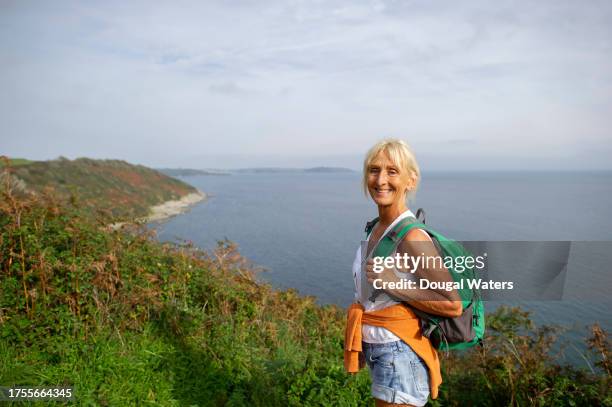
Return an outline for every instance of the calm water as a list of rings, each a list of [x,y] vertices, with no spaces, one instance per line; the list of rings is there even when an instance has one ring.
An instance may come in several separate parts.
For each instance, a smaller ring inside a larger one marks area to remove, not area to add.
[[[360,173],[261,173],[224,176],[195,176],[182,179],[212,196],[208,200],[193,207],[190,212],[154,226],[161,240],[189,239],[201,248],[213,248],[218,240],[226,238],[238,243],[242,254],[268,270],[259,277],[278,287],[294,287],[304,294],[316,296],[320,303],[332,303],[345,306],[351,302],[353,294],[351,264],[363,232],[364,222],[377,216],[375,205],[366,199],[361,189]],[[612,241],[612,173],[560,173],[441,173],[425,174],[413,208],[422,207],[427,210],[427,223],[440,232],[457,240],[557,240]],[[578,301],[535,302],[520,304],[534,311],[534,320],[539,323],[556,323],[569,327],[566,337],[578,344],[585,333],[584,325],[598,321],[610,332],[612,327],[609,311],[612,301]]]

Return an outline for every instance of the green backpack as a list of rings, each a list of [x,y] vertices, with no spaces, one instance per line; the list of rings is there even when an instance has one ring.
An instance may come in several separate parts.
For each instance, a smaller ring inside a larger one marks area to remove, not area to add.
[[[485,319],[484,304],[478,289],[470,289],[467,282],[463,282],[463,288],[457,290],[462,301],[463,311],[461,316],[451,318],[427,313],[418,309],[410,307],[420,320],[422,334],[429,339],[437,349],[446,350],[455,350],[466,349],[478,344],[482,345],[485,328]],[[437,249],[440,256],[444,259],[449,256],[454,259],[460,256],[473,256],[459,242],[449,239],[426,226],[424,216],[422,223],[417,219],[424,213],[421,208],[417,212],[417,218],[409,217],[402,220],[388,233],[381,239],[375,249],[372,257],[388,257],[392,254],[405,235],[412,229],[417,228],[423,229],[428,233]],[[464,272],[458,272],[452,267],[447,267],[454,281],[458,281],[477,278],[476,271],[473,267],[464,267]],[[377,222],[378,217],[366,224],[365,233],[369,235]],[[374,301],[377,295],[382,293],[383,289],[375,289],[369,301]],[[451,264],[456,265],[455,260]]]

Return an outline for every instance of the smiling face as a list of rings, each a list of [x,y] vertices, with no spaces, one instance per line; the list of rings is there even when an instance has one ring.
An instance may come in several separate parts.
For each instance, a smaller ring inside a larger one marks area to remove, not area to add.
[[[400,208],[405,208],[406,193],[412,186],[412,180],[409,174],[392,161],[386,153],[382,151],[371,161],[367,169],[367,187],[370,195],[378,206],[396,206]]]

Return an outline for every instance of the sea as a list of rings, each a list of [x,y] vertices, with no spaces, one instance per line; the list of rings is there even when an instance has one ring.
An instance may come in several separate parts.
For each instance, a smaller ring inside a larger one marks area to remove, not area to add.
[[[335,304],[344,308],[354,300],[354,285],[351,269],[356,250],[364,236],[364,223],[378,215],[376,205],[364,195],[360,172],[245,172],[222,176],[199,175],[179,178],[206,193],[209,197],[185,213],[163,222],[150,224],[161,241],[189,241],[206,250],[214,249],[220,240],[228,239],[238,244],[240,253],[263,269],[257,277],[281,289],[294,288],[304,295],[315,296],[320,304]],[[553,324],[563,328],[562,356],[571,363],[588,365],[584,342],[589,333],[587,326],[596,322],[612,333],[612,296],[608,294],[612,289],[612,213],[612,172],[432,172],[423,174],[419,190],[410,205],[410,209],[425,208],[428,226],[453,239],[467,241],[550,241],[595,242],[597,261],[582,258],[583,267],[568,268],[565,285],[569,294],[573,286],[581,286],[580,290],[556,300],[492,301],[485,305],[489,311],[503,304],[521,307],[530,311],[535,324]]]

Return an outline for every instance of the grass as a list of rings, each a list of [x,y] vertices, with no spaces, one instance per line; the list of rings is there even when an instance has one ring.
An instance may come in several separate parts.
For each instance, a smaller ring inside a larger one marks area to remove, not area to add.
[[[8,163],[4,160],[0,160],[0,168],[1,168],[8,165],[9,166],[13,167],[17,166],[30,164],[34,162],[30,160],[22,158],[7,158]]]
[[[221,242],[214,252],[204,252],[188,244],[178,245],[157,242],[145,229],[136,227],[129,232],[109,230],[103,226],[116,220],[103,212],[93,219],[87,206],[62,202],[50,195],[18,197],[7,187],[0,202],[0,385],[41,386],[73,385],[76,391],[75,405],[248,406],[373,406],[366,370],[354,376],[346,374],[342,367],[344,311],[334,306],[318,306],[313,298],[300,296],[293,290],[280,291],[258,281],[254,269],[231,242]],[[596,326],[588,343],[593,372],[557,365],[550,348],[559,339],[554,328],[533,326],[528,313],[519,309],[501,308],[488,316],[488,330],[485,347],[443,357],[443,379],[440,396],[432,405],[612,405],[610,378],[610,348],[606,333]]]

